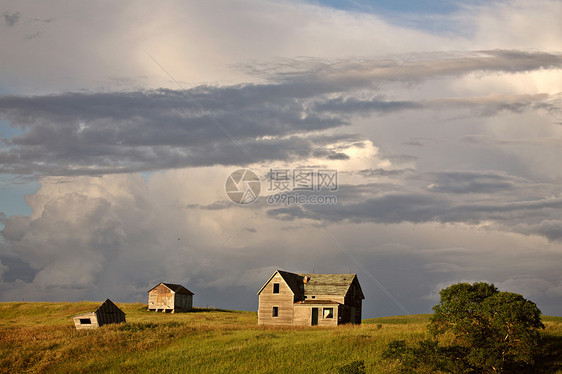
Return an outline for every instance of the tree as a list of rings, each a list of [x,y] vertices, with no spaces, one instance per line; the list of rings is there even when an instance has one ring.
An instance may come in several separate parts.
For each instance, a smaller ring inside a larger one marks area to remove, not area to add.
[[[404,366],[409,369],[430,368],[447,372],[495,372],[514,371],[527,365],[532,365],[540,352],[540,335],[538,330],[545,327],[540,318],[541,312],[534,303],[515,293],[501,292],[492,284],[484,283],[457,283],[440,291],[440,303],[436,305],[428,327],[435,339],[446,334],[450,343],[446,346],[439,346],[437,340],[428,339],[419,343],[418,347],[411,348],[400,342],[394,342],[389,345],[383,357],[399,358]]]
[[[540,342],[539,328],[545,328],[540,318],[541,312],[534,303],[517,294],[508,292],[501,292],[493,285],[485,283],[458,283],[444,289],[440,292],[441,298],[439,304],[433,308],[434,312],[428,329],[436,336],[450,331],[454,335],[454,340],[459,346],[470,348],[466,358],[469,364],[482,370],[491,371],[499,371],[519,365],[532,364],[539,352]]]

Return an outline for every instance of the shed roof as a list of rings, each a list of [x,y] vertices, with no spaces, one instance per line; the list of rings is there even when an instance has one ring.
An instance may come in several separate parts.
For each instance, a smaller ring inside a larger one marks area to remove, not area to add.
[[[148,291],[149,292],[153,290],[161,284],[178,294],[195,295],[192,292],[183,286],[178,284],[166,283],[162,282],[157,285]]]
[[[109,299],[105,299],[107,300],[95,310],[95,313],[102,313],[106,314],[117,313],[121,313],[124,315],[126,314]]]
[[[120,313],[124,315],[126,314],[109,299],[105,299],[107,300],[101,304],[95,311],[72,316],[72,318],[87,316],[94,314],[101,313],[107,314],[116,313]]]
[[[70,318],[75,318],[86,317],[86,316],[90,317],[95,315],[95,312],[88,312],[86,313],[85,313],[77,315],[74,315]]]

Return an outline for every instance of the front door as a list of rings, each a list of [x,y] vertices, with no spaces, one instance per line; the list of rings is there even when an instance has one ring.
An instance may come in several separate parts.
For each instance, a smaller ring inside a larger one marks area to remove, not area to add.
[[[311,325],[313,326],[318,325],[318,308],[312,308],[312,318]]]

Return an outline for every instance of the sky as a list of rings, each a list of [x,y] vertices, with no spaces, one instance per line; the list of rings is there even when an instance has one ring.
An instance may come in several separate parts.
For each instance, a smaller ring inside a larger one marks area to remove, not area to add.
[[[180,283],[195,293],[194,306],[256,311],[258,291],[276,269],[302,273],[357,273],[364,293],[363,318],[429,312],[439,301],[439,290],[455,282],[493,282],[500,290],[519,293],[536,303],[545,315],[562,315],[562,45],[562,2],[546,0],[466,1],[186,1],[48,2],[4,0],[0,5],[0,261],[0,301],[66,301],[111,299],[117,302],[147,302],[147,291],[159,282]]]

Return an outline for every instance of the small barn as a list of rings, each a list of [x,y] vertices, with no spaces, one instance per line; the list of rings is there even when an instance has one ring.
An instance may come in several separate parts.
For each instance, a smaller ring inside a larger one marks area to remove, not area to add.
[[[148,291],[148,311],[154,311],[169,312],[173,313],[178,312],[186,312],[192,310],[193,302],[193,293],[183,286],[181,285],[169,283],[161,283]]]
[[[110,300],[108,298],[104,303],[93,312],[77,315],[72,317],[74,321],[76,329],[92,329],[100,327],[103,325],[113,323],[126,323],[125,313]]]
[[[277,270],[262,287],[259,291],[258,324],[262,325],[293,325],[312,326],[316,325],[331,326],[348,323],[355,324],[361,324],[363,293],[356,274],[300,274]]]

